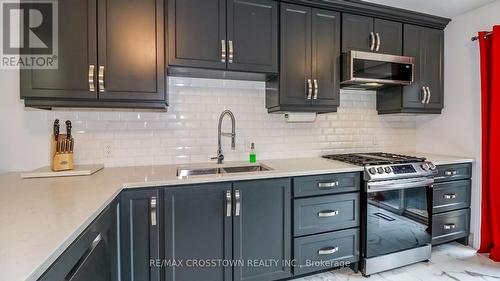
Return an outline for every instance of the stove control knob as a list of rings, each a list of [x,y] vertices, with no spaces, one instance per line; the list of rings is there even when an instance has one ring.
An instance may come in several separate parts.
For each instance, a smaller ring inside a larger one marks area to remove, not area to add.
[[[386,173],[391,173],[392,172],[392,168],[390,167],[385,167],[385,169],[384,169]]]
[[[369,171],[369,173],[373,175],[377,173],[376,169],[374,168],[370,168]]]
[[[382,167],[378,167],[380,168],[377,168],[377,172],[380,174],[383,174],[384,173],[384,169]]]
[[[421,166],[421,168],[425,171],[429,170],[429,168],[430,168],[428,163],[423,163]]]
[[[436,170],[436,168],[437,168],[435,164],[431,162],[428,163],[430,169],[432,170]]]

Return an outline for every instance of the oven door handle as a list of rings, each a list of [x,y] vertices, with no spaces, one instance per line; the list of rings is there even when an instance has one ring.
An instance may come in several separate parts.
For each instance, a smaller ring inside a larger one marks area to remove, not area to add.
[[[371,182],[367,183],[367,192],[370,193],[375,192],[379,192],[393,190],[413,188],[418,187],[431,186],[434,182],[434,178],[419,178],[421,179],[398,180]]]

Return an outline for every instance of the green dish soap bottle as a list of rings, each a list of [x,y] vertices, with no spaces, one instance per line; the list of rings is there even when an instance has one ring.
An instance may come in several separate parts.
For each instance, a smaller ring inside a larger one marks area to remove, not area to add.
[[[249,162],[252,163],[256,163],[256,159],[255,144],[253,143],[251,143],[251,149],[249,155]]]

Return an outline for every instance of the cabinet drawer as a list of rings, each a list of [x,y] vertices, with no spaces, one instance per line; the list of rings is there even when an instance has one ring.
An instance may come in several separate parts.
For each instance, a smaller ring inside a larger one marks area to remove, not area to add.
[[[360,190],[360,173],[343,173],[341,174],[335,174],[315,176],[300,177],[294,178],[294,197],[300,197],[320,195],[331,194],[346,192],[351,192]]]
[[[298,238],[294,238],[294,257],[297,263],[294,269],[294,274],[297,275],[345,265],[348,263],[359,262],[359,228],[340,231]]]
[[[336,230],[359,226],[359,203],[360,197],[359,193],[325,196],[309,198],[297,199],[294,202],[294,236],[300,236]]]
[[[460,181],[456,181],[446,182],[434,184],[433,191],[433,213],[439,213],[461,209],[468,208],[470,205],[471,180],[462,180]]]
[[[432,244],[438,244],[451,241],[468,236],[469,235],[470,221],[470,209],[463,209],[465,210],[460,210],[433,215],[432,220]]]
[[[442,165],[438,166],[438,175],[436,175],[435,180],[437,182],[442,182],[446,181],[466,179],[470,179],[472,174],[472,164],[468,163],[463,163],[465,164]]]

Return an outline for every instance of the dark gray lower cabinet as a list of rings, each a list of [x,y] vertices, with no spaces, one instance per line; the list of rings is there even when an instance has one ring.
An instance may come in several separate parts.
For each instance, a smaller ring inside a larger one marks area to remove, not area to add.
[[[359,228],[352,229],[302,237],[294,239],[294,253],[297,264],[294,270],[294,275],[299,275],[336,267],[345,266],[359,261]]]
[[[438,166],[438,172],[432,190],[432,201],[433,205],[432,212],[432,244],[439,244],[453,241],[457,241],[467,245],[470,227],[471,180],[472,172],[472,167],[471,163],[458,163],[460,164],[442,165]]]
[[[196,261],[215,260],[232,260],[232,210],[226,199],[226,194],[231,195],[232,190],[231,183],[222,183],[220,184],[212,184],[170,188],[165,189],[164,201],[165,255],[166,261],[183,261],[183,265],[165,267],[165,280],[172,281],[191,281],[195,280],[216,281],[232,281],[232,268],[220,266],[197,266],[193,264],[187,264],[188,260]]]
[[[39,281],[118,281],[118,252],[117,229],[117,201],[113,201],[98,217],[56,261],[40,278]]]
[[[233,187],[236,201],[233,222],[233,247],[234,259],[242,261],[245,265],[234,267],[234,281],[249,280],[253,281],[276,280],[287,278],[291,276],[291,267],[286,264],[291,258],[291,186],[290,179],[273,179],[271,180],[251,181],[234,183]],[[253,261],[274,261],[278,262],[269,266],[264,266],[257,264],[252,265]],[[240,198],[238,203],[238,194]]]
[[[131,281],[147,281],[160,280],[160,267],[150,267],[150,261],[160,259],[160,214],[159,209],[160,191],[156,189],[148,189],[144,190],[124,191],[121,195],[121,206],[120,210],[121,222],[120,227],[121,237],[120,241],[121,247],[121,268],[122,280]]]

